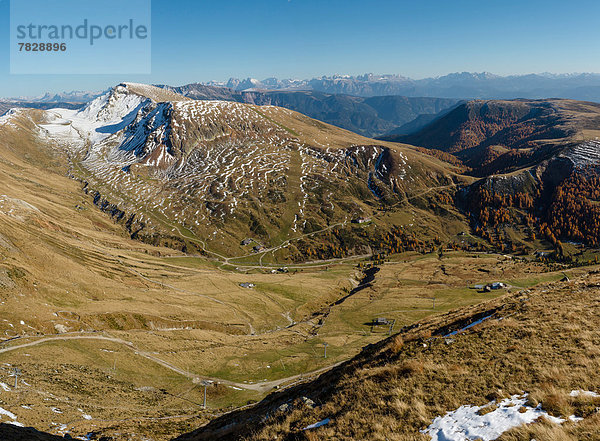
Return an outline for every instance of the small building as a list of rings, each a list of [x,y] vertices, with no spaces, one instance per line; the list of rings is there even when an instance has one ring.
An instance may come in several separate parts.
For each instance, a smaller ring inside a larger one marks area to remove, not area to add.
[[[390,336],[393,331],[393,329],[395,325],[396,321],[395,319],[389,319],[380,317],[372,320],[370,324],[371,330],[371,332],[374,332],[378,327],[382,326],[387,328],[387,331]]]
[[[241,241],[241,245],[244,246],[249,245],[252,241],[253,240],[249,238],[245,238],[245,239]]]
[[[492,290],[496,290],[506,288],[506,286],[504,283],[500,282],[493,282],[490,287]]]
[[[266,249],[265,248],[263,245],[257,245],[253,247],[253,252],[258,253],[256,252],[260,252]]]
[[[474,285],[474,289],[479,290],[483,290],[485,287],[485,285],[483,284],[476,284],[478,285]]]
[[[360,217],[352,220],[351,222],[357,224],[361,224],[371,222],[371,218],[365,217]]]
[[[247,283],[240,283],[240,287],[248,289],[251,289],[255,287],[255,284],[245,282]]]

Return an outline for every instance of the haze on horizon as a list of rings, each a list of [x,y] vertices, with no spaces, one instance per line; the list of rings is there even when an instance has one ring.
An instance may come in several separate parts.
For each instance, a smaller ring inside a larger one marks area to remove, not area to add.
[[[58,88],[52,89],[43,89],[39,92],[34,94],[29,93],[25,94],[12,94],[0,96],[0,99],[18,99],[22,100],[33,99],[39,99],[46,95],[67,94],[80,92],[94,94],[101,93],[121,83],[134,83],[160,85],[164,85],[176,87],[196,83],[211,85],[221,85],[226,86],[229,81],[235,79],[243,81],[249,79],[261,81],[276,77],[279,80],[310,80],[324,77],[328,78],[339,77],[357,77],[367,75],[392,77],[396,76],[415,81],[428,80],[463,74],[482,75],[488,74],[505,78],[514,76],[516,77],[530,75],[541,75],[558,78],[561,77],[566,78],[570,76],[585,75],[598,75],[600,78],[600,73],[594,72],[568,72],[564,73],[544,72],[532,72],[521,74],[517,74],[499,75],[489,71],[477,72],[458,71],[456,72],[448,72],[442,75],[419,78],[410,77],[401,73],[361,72],[354,74],[342,72],[330,74],[320,74],[305,78],[295,77],[277,77],[270,75],[265,77],[249,76],[240,76],[232,75],[226,78],[215,78],[208,80],[194,80],[183,83],[172,83],[164,81],[149,81],[145,82],[139,81],[132,81],[129,79],[130,75],[111,76],[112,81],[107,81],[100,83],[99,87],[93,88],[77,88],[78,81],[72,82],[73,87],[68,87],[70,83],[63,89]],[[32,84],[38,84],[37,81],[32,80]]]
[[[305,79],[336,74],[360,75],[366,72],[399,74],[415,79],[440,76],[453,72],[490,72],[499,75],[542,73],[600,72],[600,30],[594,21],[600,11],[600,3],[587,0],[568,3],[553,0],[549,1],[531,0],[525,4],[514,0],[481,3],[474,0],[416,2],[376,0],[368,4],[354,0],[321,2],[314,0],[259,0],[251,2],[236,0],[215,4],[205,1],[177,0],[170,2],[152,1],[152,75],[9,75],[8,45],[1,45],[0,96],[30,96],[74,90],[102,90],[124,81],[177,85],[214,80],[225,81],[230,77],[263,79],[268,77]],[[0,15],[3,19],[0,34],[8,42],[9,2],[0,2]]]

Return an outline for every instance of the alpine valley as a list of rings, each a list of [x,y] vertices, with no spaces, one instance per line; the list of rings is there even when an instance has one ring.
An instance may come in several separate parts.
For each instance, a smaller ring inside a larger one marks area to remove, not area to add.
[[[300,90],[278,83],[269,90],[251,90],[233,81],[228,85],[157,86],[121,83],[100,95],[80,93],[21,102],[0,116],[0,312],[0,439],[182,440],[457,439],[454,434],[469,433],[469,439],[538,440],[596,439],[600,425],[598,390],[598,260],[600,240],[600,104],[568,99],[468,100],[470,95],[435,98],[341,95],[339,90]]]

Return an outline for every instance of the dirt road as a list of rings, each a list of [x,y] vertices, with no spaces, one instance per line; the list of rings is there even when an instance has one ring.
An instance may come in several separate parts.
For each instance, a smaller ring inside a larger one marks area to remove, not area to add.
[[[329,366],[310,372],[270,381],[257,383],[241,383],[213,377],[200,376],[179,368],[168,362],[163,360],[148,352],[136,348],[133,343],[119,338],[108,335],[94,334],[78,334],[74,335],[67,335],[45,336],[31,342],[15,345],[0,349],[0,354],[22,349],[53,341],[78,340],[102,340],[124,345],[135,354],[154,362],[170,370],[190,379],[195,383],[205,380],[238,388],[265,393],[278,386],[285,384],[292,384],[300,380],[317,375],[339,365],[344,362],[339,362]]]

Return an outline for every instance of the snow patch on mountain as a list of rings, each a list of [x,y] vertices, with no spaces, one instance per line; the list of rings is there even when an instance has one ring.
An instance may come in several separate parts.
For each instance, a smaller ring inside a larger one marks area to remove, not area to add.
[[[12,419],[12,420],[16,420],[17,418],[17,416],[13,413],[7,410],[0,407],[0,415],[3,415],[8,417]]]
[[[571,160],[576,168],[583,168],[592,165],[596,165],[600,164],[600,141],[592,140],[577,145],[569,149],[568,151],[561,155]]]
[[[75,143],[80,147],[87,141],[95,144],[120,131],[133,122],[137,114],[142,107],[151,101],[143,96],[129,92],[126,85],[119,85],[89,103],[83,109],[77,110],[62,109],[58,108],[47,111],[47,119],[45,123],[40,125],[47,137],[54,141],[71,143]]]
[[[480,439],[486,441],[494,440],[512,428],[531,423],[543,417],[556,424],[562,423],[566,420],[551,416],[541,408],[541,404],[533,408],[527,405],[527,393],[521,396],[517,395],[505,399],[498,403],[493,401],[484,406],[475,406],[465,405],[443,416],[437,417],[429,427],[421,432],[430,436],[432,441],[468,441]],[[490,408],[496,405],[495,409],[482,415],[480,410]]]
[[[579,390],[572,390],[569,395],[571,397],[579,397],[581,396],[586,397],[590,397],[595,398],[600,397],[600,394],[597,393],[593,391]]]
[[[0,127],[5,125],[7,126],[16,127],[16,124],[14,122],[14,118],[22,114],[23,109],[19,108],[15,108],[8,110],[4,115],[0,116]]]
[[[149,99],[139,94],[130,93],[126,84],[122,84],[117,86],[105,94],[92,101],[77,113],[78,117],[89,121],[108,124],[122,122],[128,115],[132,120],[140,106]]]

